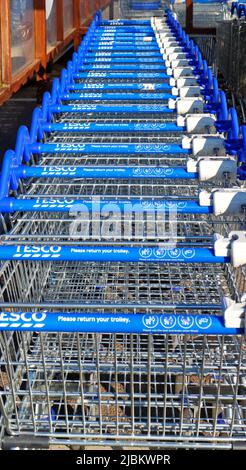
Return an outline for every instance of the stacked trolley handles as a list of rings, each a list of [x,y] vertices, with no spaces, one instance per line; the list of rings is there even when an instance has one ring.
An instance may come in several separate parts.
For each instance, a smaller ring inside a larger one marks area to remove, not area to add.
[[[26,127],[20,128],[15,150],[6,152],[2,166],[0,201],[3,230],[0,248],[1,269],[0,360],[0,407],[6,432],[3,447],[39,447],[62,442],[71,445],[100,444],[158,447],[244,447],[246,432],[246,370],[245,323],[246,252],[245,221],[246,194],[244,190],[246,138],[245,126],[239,129],[235,109],[228,111],[225,97],[196,46],[182,30],[169,11],[163,19],[104,21],[98,12],[78,51],[62,73],[61,80],[54,80],[52,94],[45,93],[42,108],[34,111],[30,135]]]

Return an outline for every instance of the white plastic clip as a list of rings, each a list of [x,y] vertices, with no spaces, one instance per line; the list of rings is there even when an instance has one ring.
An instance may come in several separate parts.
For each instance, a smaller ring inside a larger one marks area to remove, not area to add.
[[[187,77],[192,75],[193,74],[193,70],[192,67],[188,66],[186,68],[186,66],[184,67],[178,67],[173,70],[173,74],[174,78]]]
[[[214,125],[216,121],[216,118],[214,114],[190,114],[185,117],[185,123],[186,129],[188,133],[208,133],[208,131],[215,131]]]
[[[172,87],[176,86],[176,80],[172,77],[170,77],[169,81],[169,85]]]
[[[214,251],[216,256],[221,257],[219,256],[226,257],[230,257],[230,261],[233,267],[236,268],[246,265],[246,231],[233,231],[229,233],[228,237],[224,237],[218,234],[214,234]]]
[[[245,334],[246,332],[246,294],[244,294],[241,298],[241,302],[236,302],[229,297],[224,297],[222,301],[223,303],[224,324],[226,328],[245,328]]]
[[[213,204],[214,214],[217,216],[224,214],[224,215],[235,214],[242,212],[245,208],[246,211],[246,189],[237,187],[235,188],[226,188],[218,189],[213,191]]]
[[[228,257],[230,253],[230,249],[231,241],[229,237],[224,237],[220,234],[216,233],[214,235],[214,252],[216,257]]]
[[[212,193],[209,192],[205,190],[201,190],[199,193],[199,205],[203,207],[211,207],[213,204],[213,197]]]
[[[225,157],[197,157],[196,159],[192,158],[188,158],[186,167],[188,172],[194,173],[198,173],[200,181],[209,181],[214,179],[218,179],[222,177],[226,174],[233,180],[236,180],[237,172],[237,162],[234,156],[227,156]]]
[[[189,60],[187,58],[181,59],[179,59],[171,60],[169,56],[169,59],[171,63],[172,68],[174,69],[180,67],[188,67],[189,65]]]
[[[205,190],[201,190],[199,194],[199,202],[201,206],[212,206],[214,215],[218,216],[223,215],[238,214],[242,212],[245,207],[246,210],[246,189],[235,187],[233,188],[224,188],[218,189],[216,188],[209,192]]]
[[[188,97],[197,97],[201,96],[201,91],[199,86],[185,86],[181,88],[180,87],[179,94],[181,98]]]
[[[195,77],[193,76],[184,76],[186,77],[181,77],[177,78],[176,84],[177,82],[177,88],[181,88],[187,86],[197,86],[197,81]]]
[[[176,106],[177,114],[180,115],[185,115],[189,113],[190,114],[202,113],[203,111],[204,102],[202,98],[200,97],[195,98],[191,97],[186,97],[188,98],[178,98],[176,101]]]
[[[179,95],[179,91],[176,87],[172,87],[171,94],[174,96],[178,96]]]
[[[213,136],[209,135],[205,136],[194,136],[192,139],[192,147],[193,155],[212,156],[225,156],[226,154],[224,143],[224,139],[221,137],[217,135]]]
[[[231,242],[231,264],[236,268],[242,266],[246,264],[246,231],[233,231],[229,233],[229,237],[232,241]]]
[[[237,172],[237,163],[234,157],[198,157],[198,165],[199,181],[207,181],[221,178],[225,176],[225,174],[233,180],[236,180]]]
[[[169,54],[168,55],[168,59],[171,61],[178,60],[182,60],[187,58],[186,54],[183,52],[174,52]]]

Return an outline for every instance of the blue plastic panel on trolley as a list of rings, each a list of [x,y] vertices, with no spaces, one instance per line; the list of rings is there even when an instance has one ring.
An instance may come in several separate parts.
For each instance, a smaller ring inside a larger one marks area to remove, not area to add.
[[[142,213],[146,212],[157,213],[165,213],[176,212],[182,214],[206,214],[214,212],[212,206],[200,206],[199,202],[195,201],[179,200],[174,201],[146,199],[147,200],[137,199],[129,199],[125,200],[114,198],[116,199],[103,199],[99,196],[95,196],[90,199],[71,199],[42,197],[34,199],[17,199],[10,197],[0,200],[0,212],[5,213],[13,213],[17,211],[44,212],[69,212],[72,210],[77,210],[89,212],[99,212],[115,210],[125,213]]]
[[[129,246],[105,246],[95,245],[91,246],[75,245],[70,246],[60,245],[15,245],[0,245],[0,260],[21,260],[54,261],[105,262],[128,262],[181,263],[229,263],[231,258],[222,256],[215,256],[213,249],[207,248],[199,248],[188,246],[181,248],[176,247],[172,249],[166,248],[163,243],[161,246],[127,247]]]
[[[90,89],[105,90],[109,90],[114,91],[112,90],[133,91],[144,91],[145,89],[147,92],[149,87],[153,93],[153,90],[164,91],[170,90],[173,88],[167,83],[152,83],[154,84],[132,82],[132,83],[125,82],[107,83],[99,83],[96,80],[95,83],[85,83],[69,85],[68,88],[69,91],[92,90]]]
[[[93,78],[102,79],[129,79],[154,80],[170,80],[170,75],[168,75],[164,72],[150,72],[143,72],[139,73],[133,72],[100,72],[92,71],[90,72],[85,72],[75,73],[74,75],[74,79],[89,79]]]
[[[142,104],[138,105],[132,104],[133,105],[128,104],[124,106],[116,105],[109,106],[111,105],[89,104],[75,104],[71,105],[54,105],[50,106],[50,110],[51,114],[54,113],[92,113],[125,113],[123,114],[131,113],[140,114],[144,113],[161,114],[173,114],[177,111],[171,109],[167,106],[158,104],[159,105],[153,104]]]
[[[109,312],[101,314],[87,311],[83,312],[53,312],[49,311],[29,312],[15,312],[4,311],[0,313],[0,331],[24,331],[68,332],[119,333],[171,334],[206,335],[242,335],[245,329],[239,328],[225,328],[223,316],[210,315],[180,314],[174,314],[170,313],[162,314],[155,313],[145,314],[137,314],[114,313]]]
[[[183,154],[187,155],[191,153],[190,149],[183,148],[182,145],[176,144],[175,143],[167,144],[159,143],[161,144],[137,143],[97,143],[93,144],[85,143],[80,144],[78,143],[61,143],[36,143],[27,145],[28,151],[34,154],[50,153],[52,154],[56,153],[69,154],[69,153],[76,154],[84,153],[89,154],[127,154],[131,155],[136,154],[168,155],[179,154]]]
[[[153,57],[162,58],[161,52],[155,51],[137,52],[137,51],[133,53],[128,51],[111,52],[103,51],[105,52],[100,51],[102,52],[89,52],[87,53],[87,57],[91,57],[95,59],[99,57],[124,57],[122,58],[127,57],[125,58],[131,57],[135,57],[139,58],[144,57]]]
[[[135,167],[128,166],[124,167],[102,166],[86,166],[82,167],[64,166],[47,166],[41,167],[33,166],[29,167],[21,166],[16,169],[16,176],[20,178],[27,178],[31,177],[38,178],[42,177],[47,178],[53,177],[58,178],[82,178],[93,179],[97,178],[138,179],[198,179],[198,173],[188,172],[186,168],[178,167],[151,167],[147,166]]]
[[[166,70],[166,67],[163,61],[163,65],[159,65],[145,64],[146,65],[138,64],[111,64],[97,63],[94,65],[85,65],[79,66],[79,70],[81,71],[104,70],[113,70],[111,71],[120,70],[127,71],[127,70],[136,72],[144,70],[152,71],[156,70],[159,71]]]
[[[95,48],[99,48],[103,46],[116,46],[114,47],[122,46],[127,47],[129,46],[138,48],[139,47],[143,48],[144,47],[147,51],[150,43],[152,47],[154,46],[157,48],[159,48],[158,44],[156,40],[151,40],[153,41],[146,43],[142,38],[142,40],[137,38],[130,40],[129,41],[126,37],[125,40],[117,40],[111,39],[113,40],[104,39],[106,40],[99,38],[101,39],[96,39],[90,42],[90,48],[94,47]]]
[[[101,27],[105,26],[104,30],[106,30],[109,28],[117,28],[125,26],[134,26],[132,25],[139,26],[150,26],[151,24],[149,19],[144,20],[143,18],[142,20],[140,19],[137,20],[133,19],[129,20],[125,19],[120,19],[118,20],[102,20],[100,23],[100,27]]]
[[[146,38],[146,33],[140,31],[132,33],[128,32],[117,32],[117,30],[112,32],[105,31],[99,30],[100,31],[96,31],[93,37],[93,40],[98,40],[103,39],[101,40],[110,39],[126,39],[130,40],[134,39],[138,39],[138,40]],[[153,29],[151,33],[151,31],[148,32],[148,38],[152,37],[154,41],[155,39],[155,35]]]
[[[131,9],[138,11],[144,11],[159,10],[161,7],[161,2],[144,3],[138,2],[132,2],[130,6]]]
[[[177,126],[177,123],[167,122],[142,122],[138,123],[132,122],[111,123],[91,122],[78,123],[74,122],[69,123],[57,123],[43,124],[41,129],[45,132],[86,132],[90,133],[95,132],[156,132],[178,132],[185,131],[185,127]]]
[[[89,91],[85,93],[68,93],[60,95],[59,98],[63,101],[81,100],[85,101],[90,100],[95,101],[99,100],[132,101],[144,101],[153,100],[157,101],[158,100],[162,101],[176,98],[170,93],[156,93],[152,92],[144,93],[130,93],[132,92],[126,93],[101,93]]]
[[[140,24],[128,23],[128,25],[119,25],[115,26],[113,25],[109,25],[106,27],[102,28],[98,28],[97,31],[108,32],[128,33],[143,32],[147,34],[149,33],[153,33],[153,30],[149,22],[141,25]]]
[[[164,65],[164,60],[160,57],[136,57],[138,56],[132,57],[106,57],[98,56],[96,57],[86,57],[84,61],[85,64],[94,63],[96,62],[98,64],[102,63],[109,64],[122,64],[120,63],[129,64],[133,63],[136,64],[149,63],[153,64],[154,63],[158,63]]]
[[[89,45],[88,48],[89,51],[115,51],[113,52],[122,51],[127,51],[138,52],[143,51],[143,52],[148,50],[149,51],[156,51],[160,52],[159,46],[156,45],[148,46],[148,48],[147,48],[143,46],[138,46],[138,47],[134,45],[124,46],[125,45],[120,46],[112,45],[104,45],[96,47],[92,46]]]

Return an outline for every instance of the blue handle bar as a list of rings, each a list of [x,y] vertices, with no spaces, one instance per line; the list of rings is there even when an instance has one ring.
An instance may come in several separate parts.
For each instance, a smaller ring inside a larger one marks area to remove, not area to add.
[[[125,32],[109,31],[103,31],[97,30],[93,36],[94,40],[99,38],[104,39],[118,39],[123,40],[126,38],[131,40],[132,39],[142,39],[146,37],[146,33],[137,31],[135,32]],[[153,30],[149,32],[148,33],[148,37],[156,38],[155,37]]]
[[[111,64],[97,64],[93,65],[81,65],[78,69],[79,72],[81,72],[98,71],[110,71],[114,72],[117,70],[127,71],[132,72],[140,72],[144,70],[149,72],[154,71],[160,72],[165,70],[167,69],[165,65],[152,65],[151,64],[147,65],[143,65],[139,64],[140,65],[131,64],[127,65],[123,64]]]
[[[103,52],[99,52],[95,51],[96,52],[89,52],[87,53],[87,57],[92,57],[96,59],[100,57],[110,57],[114,58],[115,56],[116,58],[123,57],[121,58],[127,57],[125,58],[132,57],[140,58],[145,57],[153,57],[162,58],[162,57],[161,53],[157,51],[135,52],[122,51],[116,52],[106,52],[108,51]]]
[[[154,56],[146,57],[136,57],[138,56],[132,57],[105,57],[100,56],[96,57],[86,57],[84,61],[85,64],[95,63],[95,59],[97,64],[103,63],[108,64],[121,64],[121,63],[125,64],[129,64],[133,63],[135,64],[150,63],[159,63],[163,65],[164,65],[164,60],[160,57],[152,57]]]
[[[98,40],[96,39],[90,42],[89,49],[89,50],[94,49],[99,49],[102,47],[111,46],[116,48],[120,47],[121,48],[135,47],[137,51],[139,49],[137,48],[148,50],[149,48],[150,43],[151,45],[151,49],[160,49],[156,41],[157,40],[153,40],[146,45],[146,44],[147,43],[140,39],[135,38],[137,39],[127,40],[128,39],[122,40],[115,40],[112,38],[111,40],[102,38]]]
[[[153,30],[151,26],[146,24],[147,25],[142,25],[140,29],[138,26],[140,25],[131,25],[127,27],[121,26],[116,26],[118,27],[113,26],[109,26],[105,28],[102,29],[103,32],[110,32],[108,33],[117,32],[118,34],[123,33],[134,33],[132,34],[139,32],[146,34],[153,33]]]
[[[201,248],[189,247],[168,249],[159,246],[151,247],[147,246],[143,247],[113,246],[85,246],[80,245],[68,246],[18,245],[0,245],[0,260],[21,260],[54,261],[105,262],[133,262],[176,263],[229,263],[231,258],[222,256],[215,256],[213,248]]]
[[[100,212],[105,210],[108,211],[116,209],[124,213],[141,213],[145,212],[160,213],[169,213],[174,211],[181,214],[206,214],[214,212],[211,206],[200,206],[199,202],[195,201],[179,200],[170,201],[166,200],[143,200],[138,198],[126,200],[118,199],[101,199],[100,196],[95,196],[90,199],[78,199],[50,198],[22,199],[16,199],[12,197],[7,197],[1,200],[0,201],[0,213],[13,213],[17,211],[34,212],[59,212],[66,213],[73,210],[89,212],[95,211]]]
[[[109,90],[113,91],[117,90],[132,91],[145,91],[148,84],[146,83],[142,83],[134,82],[130,83],[126,82],[102,83],[98,83],[98,80],[93,83],[82,83],[69,85],[68,88],[69,91],[92,90]],[[167,83],[152,83],[153,90],[164,91],[170,90],[173,88]]]
[[[118,19],[114,20],[102,20],[100,24],[100,26],[104,26],[105,27],[104,30],[106,30],[109,28],[118,28],[126,26],[130,27],[135,25],[136,26],[149,26],[149,29],[151,29],[150,26],[151,25],[150,20],[140,20],[133,19],[129,20],[125,19]],[[125,28],[127,32],[128,29],[129,28]]]
[[[172,114],[176,111],[168,108],[170,107],[163,105],[159,105],[143,104],[137,105],[133,104],[129,104],[122,106],[117,105],[111,106],[96,104],[76,104],[72,105],[50,105],[50,113],[86,113],[125,113],[129,113],[140,114],[145,113],[162,114]]]
[[[0,331],[38,331],[55,332],[108,333],[167,334],[210,335],[244,335],[244,328],[225,328],[223,316],[212,315],[178,314],[160,314],[156,313],[146,314],[139,314],[111,313],[109,312],[100,314],[92,312],[54,312],[50,311],[32,312],[0,312]]]
[[[177,126],[177,123],[167,122],[145,122],[137,123],[133,122],[111,123],[91,122],[79,123],[51,123],[43,124],[42,127],[43,132],[80,132],[84,133],[101,132],[143,132],[141,133],[150,132],[181,132],[185,131],[185,127]]]
[[[74,79],[88,79],[92,78],[103,79],[129,79],[156,80],[170,80],[171,76],[166,74],[165,72],[143,72],[139,73],[133,72],[102,72],[93,71],[89,72],[85,72],[75,73],[74,75]]]
[[[106,144],[106,143],[85,144],[73,143],[35,143],[27,145],[28,151],[34,154],[51,153],[51,154],[55,153],[78,154],[82,153],[91,154],[144,154],[165,155],[182,154],[186,155],[191,154],[191,149],[182,148],[182,145],[174,144],[159,144],[139,143],[141,144],[129,143],[125,144],[119,143]]]
[[[94,178],[100,178],[135,179],[198,179],[198,173],[188,172],[186,168],[178,167],[166,168],[142,166],[141,167],[125,166],[127,167],[99,166],[71,167],[65,166],[46,166],[42,167],[34,166],[31,167],[21,166],[16,169],[16,176],[20,178],[29,178],[31,177],[38,178],[42,177],[47,178],[51,177],[60,178],[85,178],[89,179]]]
[[[69,93],[61,94],[59,98],[62,101],[67,101],[80,100],[87,101],[91,100],[95,101],[99,100],[128,101],[135,101],[142,100],[140,101],[148,100],[146,101],[153,100],[158,100],[162,101],[176,98],[170,93],[157,93],[153,92],[137,93],[104,93],[89,91],[89,90],[85,93]]]
[[[153,70],[162,71],[166,70],[166,67],[163,61],[163,65],[152,65],[150,64],[146,65],[136,64],[138,65],[132,64],[114,64],[104,64],[96,63],[93,65],[84,65],[79,67],[80,72],[81,71],[85,71],[102,70],[102,71],[107,70],[113,70],[111,71],[119,70],[128,71],[126,70],[132,71],[139,72],[143,70],[151,71]]]
[[[104,45],[96,47],[90,46],[88,47],[88,51],[112,51],[116,52],[121,51],[127,51],[138,52],[143,51],[143,52],[148,50],[149,51],[155,51],[160,52],[160,48],[156,45],[148,46],[148,49],[145,48],[147,47],[141,46],[127,46]]]

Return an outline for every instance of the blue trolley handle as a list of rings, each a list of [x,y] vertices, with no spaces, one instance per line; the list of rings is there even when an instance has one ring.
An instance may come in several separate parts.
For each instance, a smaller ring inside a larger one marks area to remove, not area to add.
[[[121,313],[94,313],[93,311],[77,312],[64,312],[42,311],[34,312],[30,311],[26,312],[21,311],[15,312],[4,311],[0,313],[0,331],[34,331],[57,332],[106,333],[120,333],[127,334],[134,333],[139,334],[143,333],[148,334],[164,334],[215,335],[244,335],[244,328],[226,328],[224,324],[224,320],[222,315],[216,315],[212,314],[208,315],[200,314],[201,315],[183,313],[179,314],[167,313],[131,314]]]
[[[0,245],[0,260],[15,260],[60,261],[95,262],[120,262],[127,263],[131,262],[156,263],[182,263],[186,264],[193,263],[212,264],[223,263],[230,263],[230,257],[226,256],[216,256],[213,248],[202,248],[190,246],[185,246],[182,248],[176,248],[170,249],[164,246],[145,246],[141,247],[123,246],[104,246],[96,245],[90,246],[76,245],[68,246],[38,245]]]

